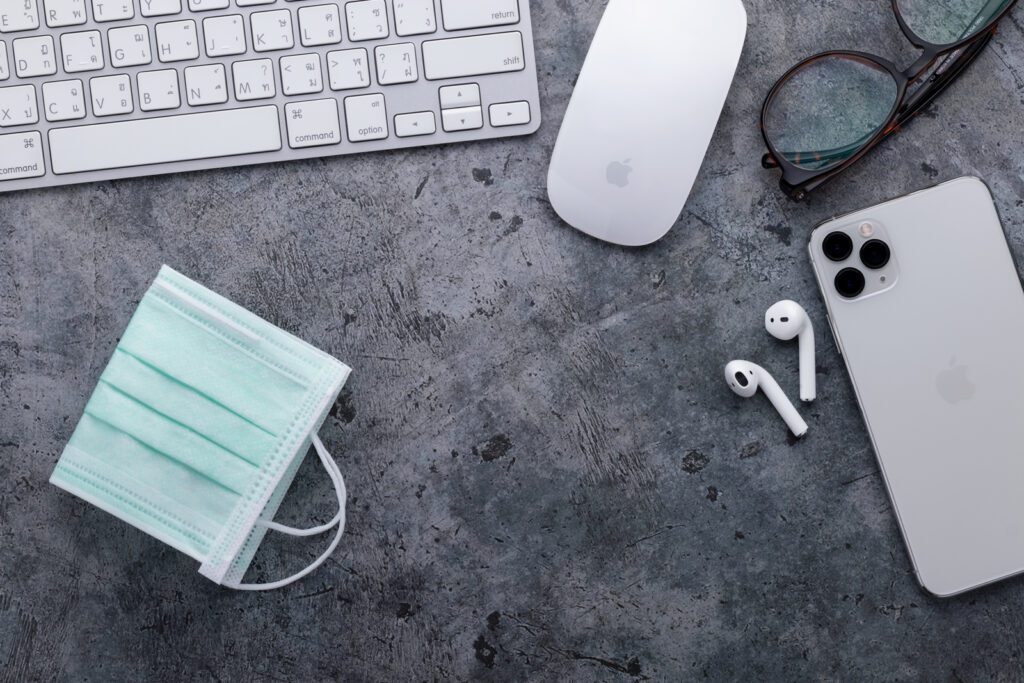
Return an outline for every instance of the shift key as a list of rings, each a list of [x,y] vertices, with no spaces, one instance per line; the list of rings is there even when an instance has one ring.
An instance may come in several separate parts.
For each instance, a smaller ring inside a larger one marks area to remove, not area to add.
[[[520,21],[518,0],[442,0],[442,11],[445,29],[449,31],[516,24]]]
[[[506,32],[457,38],[426,41],[422,44],[425,77],[429,80],[439,80],[518,71],[522,71],[526,68],[522,34],[518,32]]]
[[[40,177],[46,174],[40,133],[36,132],[29,132],[6,135],[0,135],[0,182],[25,178]]]

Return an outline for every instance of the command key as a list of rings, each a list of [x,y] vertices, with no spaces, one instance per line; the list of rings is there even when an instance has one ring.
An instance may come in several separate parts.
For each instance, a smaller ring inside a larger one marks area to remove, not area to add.
[[[45,167],[40,133],[36,132],[0,135],[0,181],[45,176]]]

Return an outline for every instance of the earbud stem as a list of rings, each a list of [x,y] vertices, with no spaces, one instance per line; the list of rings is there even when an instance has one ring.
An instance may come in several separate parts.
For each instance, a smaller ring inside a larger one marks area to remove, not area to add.
[[[794,435],[799,438],[804,436],[808,430],[808,426],[792,403],[775,380],[767,373],[763,373],[760,379],[760,387]]]
[[[799,372],[801,401],[808,403],[813,402],[816,398],[815,337],[812,324],[808,319],[806,327],[799,335]]]

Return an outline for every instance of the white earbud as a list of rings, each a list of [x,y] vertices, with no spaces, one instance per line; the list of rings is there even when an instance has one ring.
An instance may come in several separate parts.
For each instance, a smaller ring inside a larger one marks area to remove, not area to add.
[[[798,437],[804,436],[808,430],[808,426],[781,388],[768,372],[759,366],[750,362],[737,360],[729,363],[725,368],[725,378],[732,391],[741,397],[748,398],[753,397],[760,388],[786,423],[792,433]]]
[[[776,338],[783,341],[789,341],[799,338],[799,368],[801,401],[810,402],[815,400],[816,392],[815,341],[813,327],[810,318],[803,307],[793,301],[785,300],[774,304],[765,314],[765,323],[767,331]]]

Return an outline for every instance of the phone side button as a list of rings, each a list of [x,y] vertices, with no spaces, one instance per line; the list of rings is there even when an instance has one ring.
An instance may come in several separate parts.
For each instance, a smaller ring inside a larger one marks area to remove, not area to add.
[[[844,356],[843,351],[839,338],[838,334],[836,332],[833,321],[830,316],[826,314],[826,318],[828,322],[831,333],[836,347],[840,355],[840,356]]]

